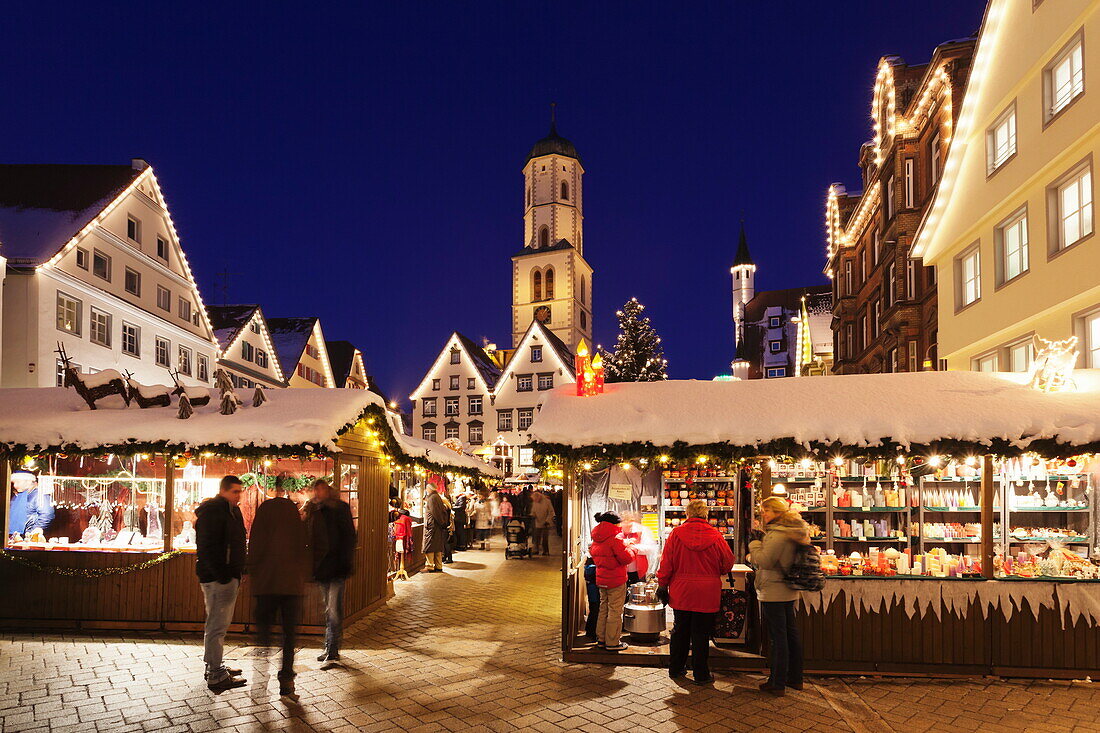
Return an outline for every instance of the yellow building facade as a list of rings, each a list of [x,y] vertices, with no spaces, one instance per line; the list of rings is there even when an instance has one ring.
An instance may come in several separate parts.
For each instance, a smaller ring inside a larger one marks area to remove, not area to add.
[[[986,12],[960,120],[950,146],[937,196],[916,236],[912,256],[936,268],[939,309],[939,354],[950,370],[1027,371],[1031,366],[1033,336],[1057,341],[1076,335],[1080,340],[1080,367],[1100,367],[1100,240],[1095,235],[1094,197],[1100,142],[1100,1],[991,0]]]

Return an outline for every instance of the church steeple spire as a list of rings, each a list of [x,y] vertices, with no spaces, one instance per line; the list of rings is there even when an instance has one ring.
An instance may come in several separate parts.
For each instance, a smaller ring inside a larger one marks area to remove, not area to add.
[[[751,266],[755,268],[755,264],[749,252],[744,226],[744,222],[742,219],[741,224],[738,248],[733,263],[733,267],[744,266]]]

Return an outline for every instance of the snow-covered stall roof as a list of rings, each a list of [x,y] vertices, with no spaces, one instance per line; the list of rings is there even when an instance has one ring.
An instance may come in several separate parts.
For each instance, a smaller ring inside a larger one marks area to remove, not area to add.
[[[477,471],[488,476],[499,478],[503,478],[503,471],[475,457],[454,451],[434,442],[395,432],[394,437],[403,452],[412,457],[419,457],[431,462]]]
[[[1028,387],[1025,375],[966,372],[934,372],[794,378],[732,382],[690,381],[608,384],[604,395],[577,397],[571,386],[557,388],[547,398],[530,431],[543,452],[640,443],[656,447],[725,445],[734,453],[794,453],[808,449],[822,453],[842,447],[893,450],[923,447],[988,449],[1001,453],[1079,448],[1079,452],[1100,450],[1100,370],[1077,370],[1073,375],[1078,391],[1047,394]]]

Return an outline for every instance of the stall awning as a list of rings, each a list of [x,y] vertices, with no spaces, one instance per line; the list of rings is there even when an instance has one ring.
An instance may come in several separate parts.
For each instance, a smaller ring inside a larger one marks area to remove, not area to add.
[[[599,452],[611,456],[646,455],[655,447],[686,449],[710,446],[729,456],[757,454],[795,455],[813,453],[823,456],[842,447],[868,455],[931,448],[947,454],[967,450],[1013,454],[1037,449],[1049,455],[1100,450],[1100,370],[1078,370],[1072,374],[1078,390],[1047,394],[1029,387],[1026,375],[965,372],[933,372],[774,379],[733,382],[687,381],[607,384],[605,394],[579,398],[569,385],[550,393],[530,430],[540,453]]]
[[[490,477],[499,478],[503,477],[503,473],[497,468],[473,456],[454,451],[434,442],[396,432],[394,438],[404,453],[410,456],[422,458],[431,462],[462,469],[473,470]]]

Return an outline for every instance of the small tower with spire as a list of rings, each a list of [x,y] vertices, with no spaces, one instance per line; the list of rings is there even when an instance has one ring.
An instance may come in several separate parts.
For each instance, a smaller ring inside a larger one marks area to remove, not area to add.
[[[756,267],[748,248],[743,219],[741,225],[738,247],[733,264],[730,269],[732,280],[732,312],[735,331],[734,336],[735,350],[737,357],[733,363],[736,377],[736,365],[743,356],[744,352],[744,344],[745,308],[748,302],[752,300],[755,294],[754,280]]]

